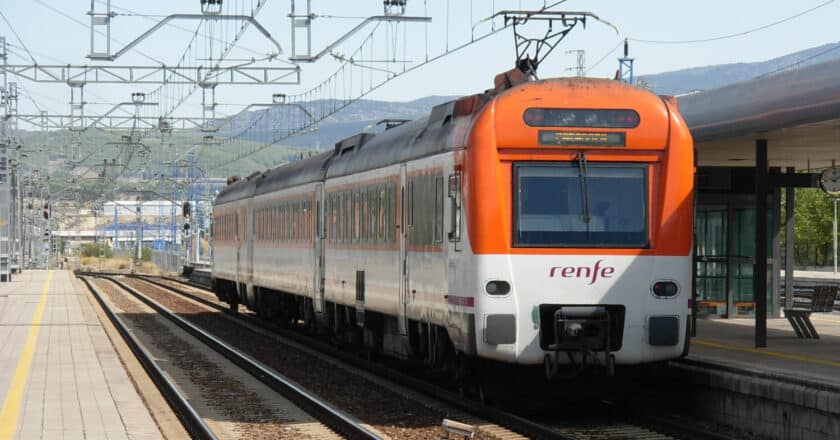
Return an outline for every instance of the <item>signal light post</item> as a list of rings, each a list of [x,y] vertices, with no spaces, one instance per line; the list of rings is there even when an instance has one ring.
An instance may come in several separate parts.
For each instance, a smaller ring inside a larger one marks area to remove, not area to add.
[[[52,237],[51,222],[49,210],[49,203],[45,203],[44,208],[44,218],[46,221],[46,232],[44,235],[46,236],[48,245],[47,249],[46,262],[46,269],[50,268],[52,257],[52,243],[53,245]]]

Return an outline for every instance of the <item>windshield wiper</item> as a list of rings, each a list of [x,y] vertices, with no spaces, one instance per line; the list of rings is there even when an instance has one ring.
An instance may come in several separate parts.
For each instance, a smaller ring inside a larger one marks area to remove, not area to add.
[[[586,225],[587,237],[589,233],[590,214],[589,216],[588,184],[587,179],[587,164],[584,152],[579,152],[577,157],[579,170],[583,213],[583,220]]]

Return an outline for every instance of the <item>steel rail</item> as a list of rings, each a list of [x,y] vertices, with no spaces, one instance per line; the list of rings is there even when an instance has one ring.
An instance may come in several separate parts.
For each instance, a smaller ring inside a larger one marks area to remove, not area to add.
[[[439,388],[431,389],[429,383],[377,364],[372,364],[349,353],[337,350],[333,347],[286,329],[277,327],[254,318],[250,315],[240,314],[236,316],[244,322],[319,351],[324,352],[354,366],[371,372],[376,375],[399,383],[421,393],[443,401],[468,413],[499,423],[508,428],[533,438],[570,438],[545,426],[494,408],[465,401],[458,395]],[[701,426],[696,427],[663,417],[637,413],[632,416],[642,426],[646,426],[663,433],[688,438],[704,438],[718,440],[734,440],[736,437],[708,430]],[[213,293],[207,286],[173,277],[136,274],[129,276],[176,293],[208,307],[230,314],[229,309],[203,297],[157,280],[157,279],[178,283],[191,288]],[[692,361],[681,359],[676,363],[692,364]]]
[[[89,280],[85,275],[79,277],[93,294],[95,298],[109,319],[116,328],[145,370],[149,375],[193,439],[213,440],[218,439],[185,397],[163,372],[153,360],[151,356],[128,329],[124,322],[116,315],[111,307],[104,300],[101,293]]]
[[[275,326],[264,323],[248,315],[237,314],[237,318],[246,323],[250,324],[281,337],[288,339],[338,359],[357,368],[362,369],[445,403],[458,409],[502,426],[531,438],[540,439],[568,440],[574,438],[555,431],[549,427],[499,409],[472,401],[465,400],[459,394],[445,390],[390,368],[365,361],[350,353],[337,350],[327,344]],[[221,312],[229,313],[229,309],[205,298],[167,284],[154,280],[152,276],[130,275],[129,277],[138,279],[173,292]],[[160,278],[177,282],[199,289],[207,289],[167,277]]]
[[[322,400],[312,393],[253,358],[169,310],[137,290],[127,285],[110,274],[93,273],[89,275],[109,280],[134,296],[139,300],[195,337],[271,388],[280,393],[308,413],[312,415],[340,434],[352,439],[380,439],[380,437],[365,427],[358,421]]]

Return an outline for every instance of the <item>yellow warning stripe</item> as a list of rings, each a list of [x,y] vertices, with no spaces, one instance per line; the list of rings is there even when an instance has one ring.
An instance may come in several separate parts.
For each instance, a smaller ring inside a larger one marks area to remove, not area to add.
[[[819,317],[811,316],[810,319],[816,321],[827,322],[836,323],[840,323],[840,319],[834,319]]]
[[[804,356],[786,353],[770,351],[769,350],[752,348],[737,346],[693,338],[691,343],[703,346],[713,348],[759,354],[767,356],[810,363],[835,367],[840,367],[840,362],[822,359],[812,358]]]
[[[33,359],[40,324],[45,307],[47,296],[53,275],[53,271],[49,271],[42,289],[39,302],[29,328],[28,335],[20,359],[18,363],[8,392],[0,412],[0,440],[12,439],[17,429],[17,421],[19,416],[21,403],[29,370]]]

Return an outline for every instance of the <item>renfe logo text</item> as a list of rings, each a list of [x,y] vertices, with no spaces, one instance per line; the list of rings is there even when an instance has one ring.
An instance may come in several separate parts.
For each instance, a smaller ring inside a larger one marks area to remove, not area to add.
[[[597,260],[593,267],[581,266],[557,266],[550,268],[549,277],[576,278],[582,278],[590,280],[588,284],[591,285],[595,283],[599,278],[611,278],[615,271],[615,268],[610,266],[601,267],[602,260]]]

